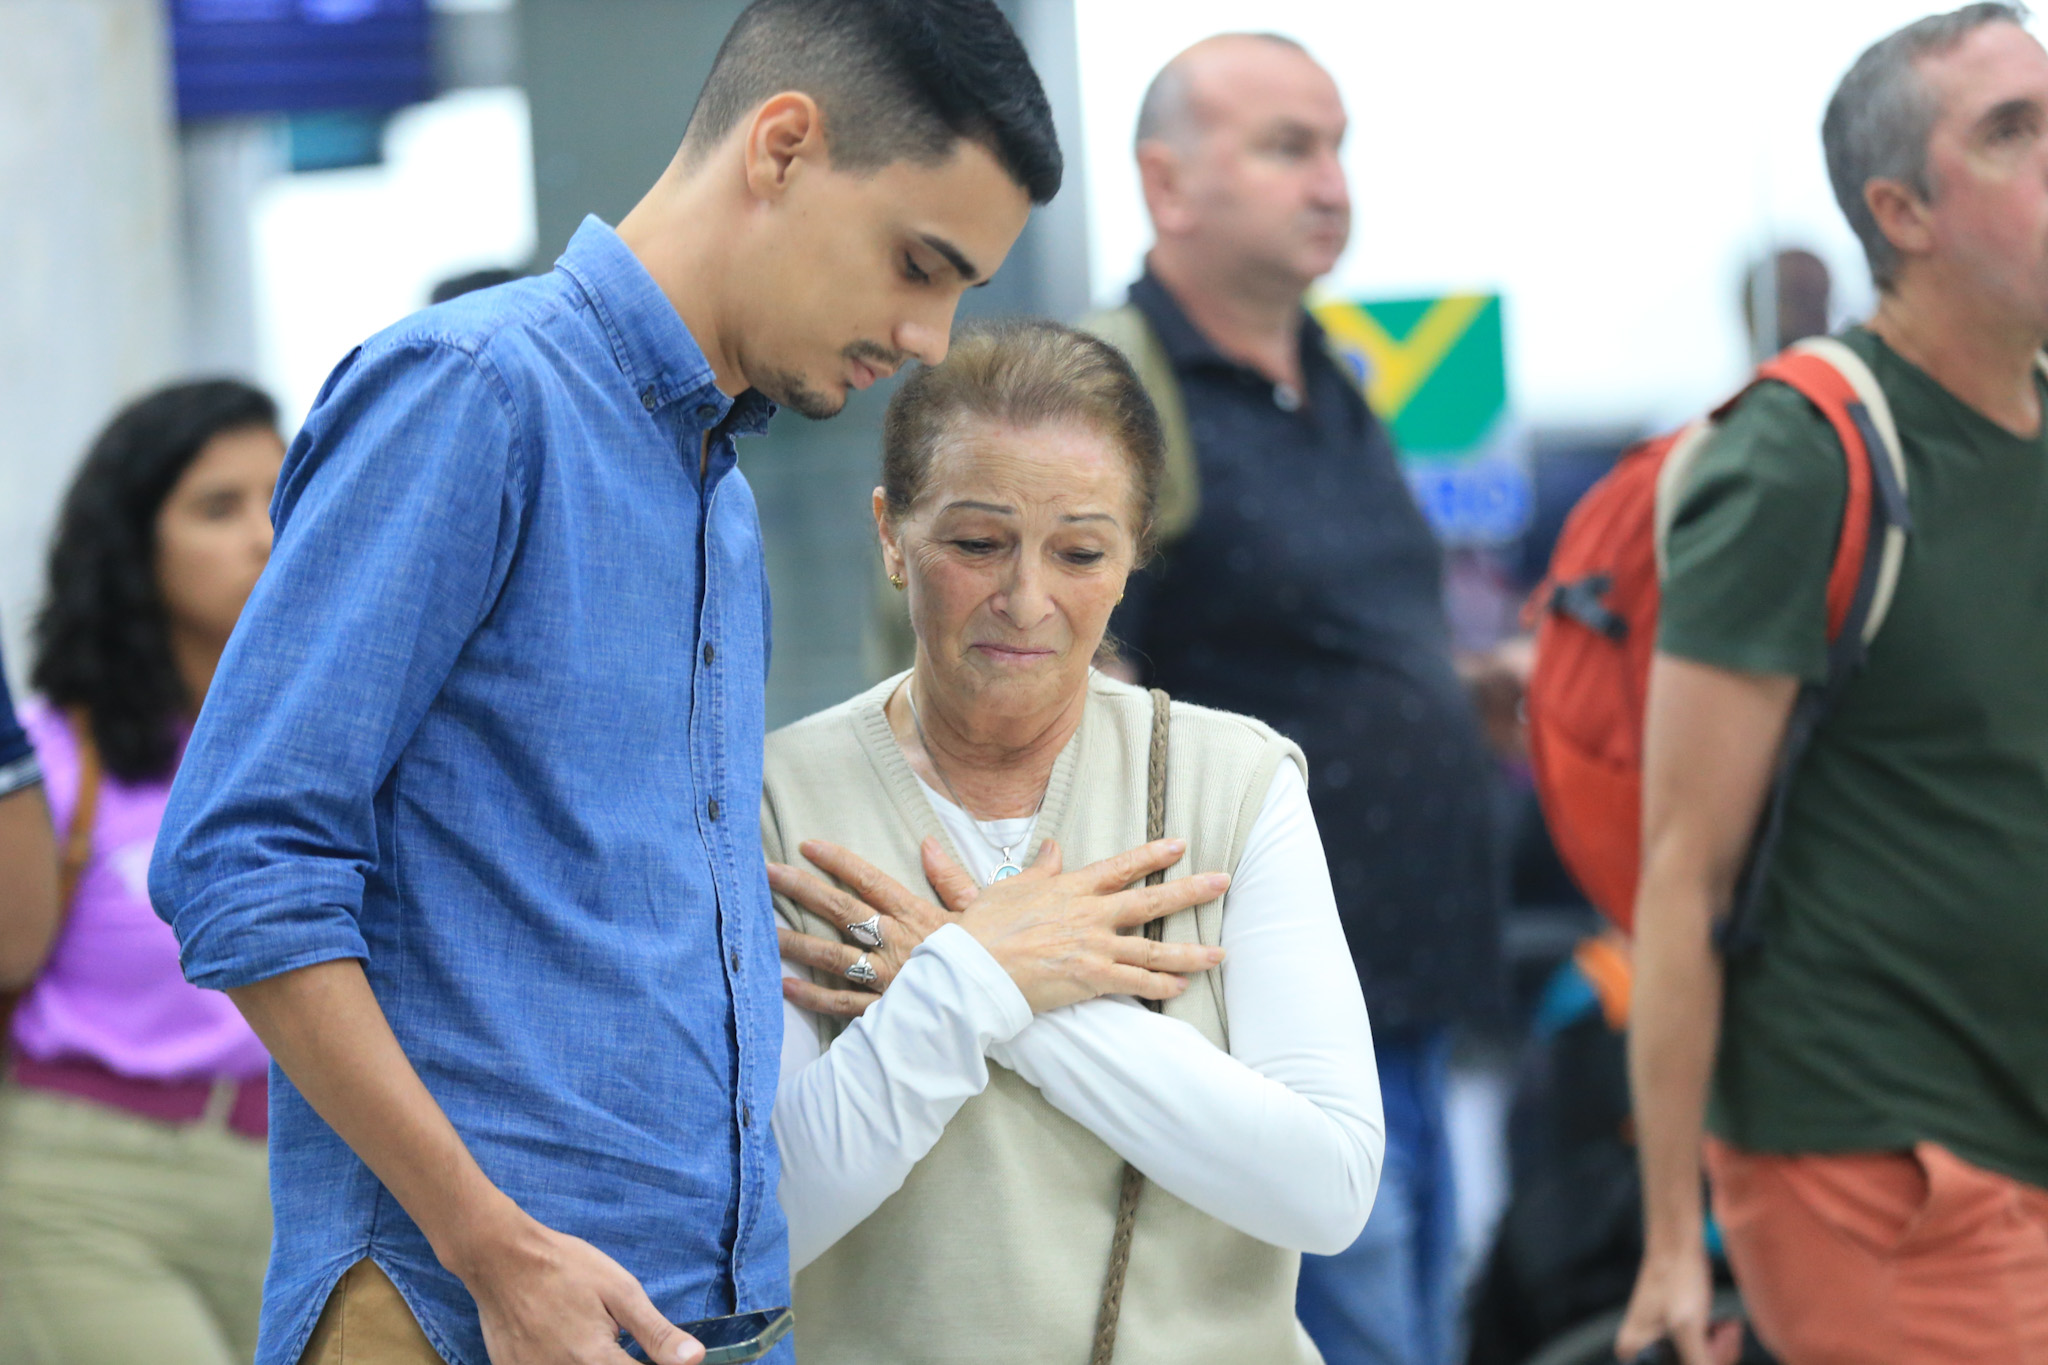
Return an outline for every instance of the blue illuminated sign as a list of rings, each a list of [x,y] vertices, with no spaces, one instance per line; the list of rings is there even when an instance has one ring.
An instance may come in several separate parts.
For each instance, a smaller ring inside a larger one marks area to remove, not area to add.
[[[386,110],[425,100],[434,93],[427,0],[169,0],[178,110],[181,119],[336,110]]]

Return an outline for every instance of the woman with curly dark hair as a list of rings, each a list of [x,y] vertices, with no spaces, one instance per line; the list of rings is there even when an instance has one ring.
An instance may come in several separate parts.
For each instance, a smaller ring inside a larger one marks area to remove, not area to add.
[[[21,716],[41,763],[67,889],[57,914],[0,919],[0,958],[29,980],[8,1027],[13,1066],[0,1091],[0,1359],[32,1365],[147,1359],[163,1365],[222,1365],[252,1359],[270,1226],[264,1141],[267,1055],[227,998],[184,982],[175,937],[149,906],[146,871],[174,772],[226,641],[271,551],[268,505],[284,454],[272,400],[244,383],[217,380],[169,386],[124,408],[94,442],[66,497],[50,556],[48,601],[35,627],[34,691]]]

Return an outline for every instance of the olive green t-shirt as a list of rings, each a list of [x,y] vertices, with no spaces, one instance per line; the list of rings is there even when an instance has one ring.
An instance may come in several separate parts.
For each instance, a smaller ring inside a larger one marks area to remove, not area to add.
[[[1794,779],[1784,831],[1760,908],[1761,948],[1728,963],[1725,1027],[1715,1077],[1711,1125],[1725,1139],[1756,1151],[1810,1153],[1895,1149],[1930,1139],[1985,1167],[2048,1187],[2048,435],[2020,440],[1969,407],[1860,328],[1843,338],[1871,364],[1896,414],[1914,522],[1895,599],[1863,673],[1822,727]],[[1766,383],[1746,397],[1705,449],[1670,534],[1659,641],[1664,652],[1734,671],[1825,677],[1825,588],[1847,493],[1844,455],[1826,420],[1787,386]]]

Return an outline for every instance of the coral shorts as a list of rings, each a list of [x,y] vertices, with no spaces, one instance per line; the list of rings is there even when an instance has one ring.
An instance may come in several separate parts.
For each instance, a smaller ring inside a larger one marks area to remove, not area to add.
[[[1924,1142],[1907,1152],[1786,1156],[1749,1152],[1709,1138],[1707,1153],[1714,1210],[1757,1335],[1787,1365],[2048,1365],[2048,1191],[1966,1163],[1939,1145]]]

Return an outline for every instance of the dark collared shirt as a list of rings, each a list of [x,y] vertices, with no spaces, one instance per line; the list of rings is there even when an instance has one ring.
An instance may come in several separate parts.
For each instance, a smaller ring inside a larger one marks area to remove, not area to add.
[[[1301,744],[1309,760],[1312,801],[1350,943],[1377,1029],[1452,1021],[1491,1009],[1498,981],[1498,864],[1490,816],[1489,763],[1470,698],[1454,671],[1442,595],[1441,551],[1406,485],[1385,428],[1327,354],[1319,327],[1304,312],[1301,337],[1305,392],[1287,395],[1254,370],[1222,355],[1149,272],[1129,291],[1175,366],[1199,466],[1201,509],[1188,533],[1133,582],[1111,626],[1153,683],[1181,699],[1257,716]]]
[[[768,611],[755,502],[734,461],[733,433],[758,431],[773,409],[755,394],[730,402],[671,304],[615,233],[587,219],[553,272],[426,310],[371,340],[336,368],[288,456],[273,506],[276,549],[226,652],[176,782],[151,871],[154,903],[179,933],[187,976],[204,987],[232,987],[329,959],[358,958],[405,1052],[489,1177],[541,1223],[589,1240],[623,1264],[675,1322],[788,1303],[786,1248],[770,1119],[782,1032],[778,957],[758,835]],[[271,1157],[277,1222],[258,1361],[296,1362],[327,1293],[346,1267],[369,1255],[398,1283],[436,1349],[457,1365],[486,1365],[475,1305],[391,1196],[284,1078],[273,1077]]]

